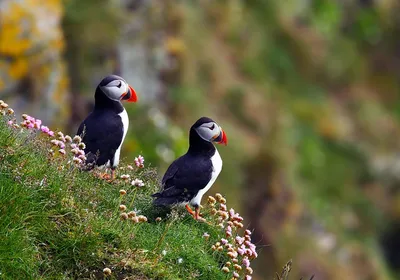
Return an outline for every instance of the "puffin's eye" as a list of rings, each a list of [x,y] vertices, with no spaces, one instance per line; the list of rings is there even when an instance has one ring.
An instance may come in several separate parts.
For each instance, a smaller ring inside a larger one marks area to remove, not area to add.
[[[119,88],[121,88],[122,82],[120,80],[119,85],[116,86]]]
[[[211,130],[214,130],[215,126],[215,124],[214,123],[211,127],[207,127]]]

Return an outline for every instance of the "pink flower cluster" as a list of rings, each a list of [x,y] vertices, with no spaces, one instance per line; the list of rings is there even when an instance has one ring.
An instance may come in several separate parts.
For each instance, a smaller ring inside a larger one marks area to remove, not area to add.
[[[23,114],[22,116],[23,120],[20,125],[28,129],[36,130],[40,130],[41,132],[46,134],[52,137],[54,136],[54,132],[51,130],[46,126],[42,125],[42,121],[40,119],[36,119],[26,114]]]
[[[246,229],[243,236],[239,235],[239,230],[244,227],[242,223],[244,219],[233,209],[227,211],[226,200],[221,194],[217,193],[215,197],[211,196],[208,197],[208,206],[211,206],[210,214],[215,216],[216,225],[224,230],[225,238],[221,238],[219,241],[212,245],[211,249],[214,251],[223,252],[229,257],[230,261],[226,262],[222,269],[223,272],[230,273],[234,279],[239,279],[239,278],[248,280],[252,279],[252,275],[253,271],[250,265],[251,260],[257,258],[256,246],[251,241],[251,230]]]
[[[140,155],[137,157],[135,157],[134,161],[136,166],[140,168],[143,168],[144,166],[144,157]]]
[[[54,131],[50,130],[49,127],[42,125],[42,121],[26,114],[23,114],[22,117],[23,121],[19,125],[15,123],[15,119],[7,121],[7,125],[17,128],[23,127],[29,130],[37,131],[41,131],[42,133],[54,138],[50,141],[53,146],[57,147],[59,154],[64,156],[67,152],[66,153],[67,144],[69,144],[71,150],[70,151],[73,155],[72,163],[79,165],[85,163],[86,159],[86,156],[84,151],[86,147],[82,140],[80,136],[76,136],[72,138],[68,135],[65,135],[61,132],[57,132],[57,135],[55,135]],[[4,103],[4,101],[0,100],[0,111],[8,115],[14,115],[14,111],[10,108],[8,108],[8,104]],[[49,150],[50,155],[54,156],[55,152],[53,148]],[[144,159],[142,159],[143,164]]]
[[[84,150],[79,147],[79,145],[78,145],[74,143],[70,144],[71,149],[71,153],[74,155],[73,159],[74,163],[79,164],[85,163],[87,158],[86,157]]]
[[[70,135],[65,135],[61,132],[57,132],[57,139],[53,139],[49,142],[53,145],[60,149],[58,149],[59,154],[64,155],[66,155],[66,149],[69,145],[70,151],[70,152],[73,156],[73,160],[72,160],[74,164],[79,165],[85,163],[86,159],[86,156],[84,151],[85,147],[85,143],[81,142],[81,137],[77,136],[76,135],[73,139]],[[54,151],[50,150],[53,155]]]

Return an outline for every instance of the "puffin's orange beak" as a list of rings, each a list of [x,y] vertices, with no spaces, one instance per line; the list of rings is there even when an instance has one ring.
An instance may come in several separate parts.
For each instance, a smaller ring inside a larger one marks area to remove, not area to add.
[[[215,140],[216,143],[220,144],[224,144],[226,147],[227,143],[227,137],[225,132],[221,129],[221,133],[220,134]]]
[[[129,85],[128,86],[129,88],[127,92],[123,94],[121,100],[123,100],[129,102],[137,102],[137,95],[134,89]]]

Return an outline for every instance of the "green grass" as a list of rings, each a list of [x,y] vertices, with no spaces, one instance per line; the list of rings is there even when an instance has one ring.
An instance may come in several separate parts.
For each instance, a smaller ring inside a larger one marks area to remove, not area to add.
[[[206,223],[197,222],[182,210],[162,211],[153,207],[150,195],[158,189],[158,176],[154,169],[148,168],[130,170],[123,162],[118,169],[118,175],[129,174],[132,178],[140,178],[145,183],[145,187],[135,187],[120,179],[110,183],[95,177],[92,172],[83,172],[68,162],[73,157],[58,155],[52,156],[47,152],[51,147],[50,136],[12,128],[6,124],[7,118],[0,118],[0,279],[93,279],[104,278],[103,269],[109,267],[112,271],[110,279],[209,279],[229,279],[231,276],[222,272],[221,267],[228,260],[226,254],[213,251],[210,247],[225,235],[220,228]],[[127,212],[135,209],[148,218],[148,222],[136,223],[120,220],[119,204],[128,206]],[[119,189],[126,189],[127,195],[120,195]],[[207,241],[202,235],[207,232],[211,235]],[[163,220],[154,221],[159,215]],[[209,220],[211,215],[205,216]]]

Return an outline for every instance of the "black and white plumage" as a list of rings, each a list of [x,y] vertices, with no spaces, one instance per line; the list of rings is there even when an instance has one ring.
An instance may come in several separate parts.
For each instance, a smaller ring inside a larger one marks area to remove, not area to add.
[[[199,209],[202,197],[211,187],[214,183],[222,169],[222,160],[217,150],[212,142],[227,145],[227,140],[226,135],[220,126],[211,119],[206,117],[202,117],[194,123],[190,130],[189,137],[189,148],[186,154],[175,160],[168,168],[162,179],[161,191],[152,195],[155,199],[154,204],[160,206],[165,206],[177,204],[185,204],[189,213],[193,215],[195,219],[199,219]],[[195,212],[192,211],[189,204],[195,208]]]
[[[81,124],[77,132],[81,137],[86,146],[85,150],[86,156],[86,169],[89,170],[97,166],[111,167],[112,177],[114,178],[114,171],[119,162],[121,147],[127,132],[129,124],[129,119],[126,111],[120,101],[137,102],[137,96],[135,90],[121,77],[114,75],[109,75],[102,80],[96,89],[95,96],[95,105],[93,110]]]

